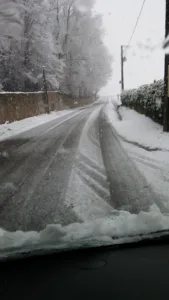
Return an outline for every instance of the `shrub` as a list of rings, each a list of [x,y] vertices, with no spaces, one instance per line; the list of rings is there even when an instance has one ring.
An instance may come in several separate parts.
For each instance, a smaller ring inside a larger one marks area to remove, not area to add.
[[[149,117],[155,121],[161,124],[163,123],[163,108],[164,88],[164,84],[163,80],[158,80],[160,81],[156,81],[153,83],[148,85],[144,85],[137,89],[134,89],[125,91],[121,94],[121,98],[122,104],[123,105],[135,110],[140,113],[145,115]]]

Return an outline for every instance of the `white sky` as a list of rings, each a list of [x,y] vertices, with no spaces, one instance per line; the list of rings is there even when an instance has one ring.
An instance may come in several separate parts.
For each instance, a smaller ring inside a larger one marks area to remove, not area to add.
[[[162,79],[164,72],[164,53],[161,48],[161,45],[164,39],[165,29],[165,0],[146,0],[144,8],[140,20],[130,47],[127,52],[128,61],[125,64],[124,76],[125,80],[125,87],[126,89],[138,87],[140,85],[152,82],[155,80]],[[106,87],[101,92],[102,95],[112,95],[120,92],[120,86],[119,81],[121,76],[120,65],[120,46],[128,43],[130,37],[137,19],[143,0],[96,0],[96,5],[95,10],[104,15],[104,26],[106,30],[105,42],[114,58],[113,67],[113,75],[112,79]]]

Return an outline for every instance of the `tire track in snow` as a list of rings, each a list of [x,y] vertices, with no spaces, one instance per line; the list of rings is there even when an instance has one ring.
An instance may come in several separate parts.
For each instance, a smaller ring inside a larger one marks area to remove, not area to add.
[[[169,211],[168,193],[169,175],[169,166],[166,162],[169,157],[169,153],[163,153],[163,155],[160,154],[162,153],[156,152],[145,152],[145,150],[135,147],[137,146],[126,144],[127,143],[122,143],[130,158],[146,179],[149,185],[155,193],[157,195],[156,199],[156,203],[160,209],[162,213],[168,213]],[[165,158],[163,157],[166,156]]]
[[[48,224],[54,223],[69,224],[79,220],[70,207],[69,209],[63,204],[64,197],[74,158],[81,133],[88,116],[92,110],[88,110],[64,123],[64,125],[59,127],[59,130],[55,131],[55,128],[42,139],[41,143],[35,151],[30,147],[26,147],[23,149],[28,155],[28,159],[26,155],[24,164],[18,165],[14,174],[9,174],[4,180],[4,184],[13,181],[15,183],[16,189],[11,191],[9,187],[4,191],[4,195],[1,193],[4,199],[1,196],[0,222],[0,226],[8,230],[12,231],[20,229],[27,231],[30,230],[41,230]],[[21,150],[19,147],[18,154]]]
[[[115,209],[122,210],[126,210],[132,213],[138,213],[141,211],[148,211],[151,205],[157,202],[156,197],[146,180],[129,157],[123,148],[116,134],[112,127],[108,122],[104,109],[102,109],[100,115],[100,142],[102,151],[103,159],[107,173],[108,178],[110,185],[110,191],[111,195],[112,205]]]
[[[79,217],[83,220],[87,220],[96,219],[101,217],[105,217],[113,213],[113,209],[110,204],[110,196],[108,183],[100,147],[99,133],[98,126],[98,118],[100,113],[100,109],[104,106],[100,105],[92,114],[89,118],[83,131],[81,137],[79,145],[78,153],[77,153],[73,169],[71,175],[66,196],[65,200],[68,206],[73,206],[73,209]]]
[[[4,152],[8,153],[8,159],[4,159],[4,158],[0,156],[0,180],[1,180],[8,175],[7,174],[15,172],[15,170],[18,164],[22,165],[25,161],[25,157],[22,155],[18,155],[18,150],[20,150],[20,153],[24,153],[26,148],[28,147],[32,149],[31,151],[38,151],[42,141],[44,144],[46,140],[47,144],[48,142],[45,136],[51,137],[51,132],[52,134],[53,130],[62,125],[66,122],[83,113],[82,109],[81,111],[70,113],[70,116],[63,116],[42,125],[40,125],[27,131],[17,135],[13,137],[3,141],[0,141],[0,153]]]

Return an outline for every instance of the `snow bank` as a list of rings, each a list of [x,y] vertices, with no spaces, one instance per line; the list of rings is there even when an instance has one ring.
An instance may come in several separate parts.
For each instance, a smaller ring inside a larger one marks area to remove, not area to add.
[[[119,111],[122,117],[122,121],[120,121],[114,108],[114,107],[109,105],[107,108],[107,114],[111,123],[118,133],[120,135],[129,141],[134,142],[136,142],[146,147],[151,148],[159,148],[165,151],[169,151],[169,134],[163,132],[162,126],[154,122],[149,118],[145,116],[140,114],[133,110],[125,107],[121,107]]]
[[[61,110],[63,111],[52,112],[49,114],[44,114],[28,118],[19,121],[11,122],[13,123],[6,122],[5,124],[1,124],[0,127],[0,141],[11,137],[15,135],[26,131],[31,129],[35,127],[43,124],[53,120],[66,115],[72,112],[74,110]]]
[[[153,205],[148,212],[141,212],[137,215],[122,211],[117,211],[108,218],[102,218],[92,221],[88,221],[81,223],[76,223],[63,227],[60,225],[48,225],[42,232],[23,232],[19,231],[12,233],[0,229],[0,258],[10,257],[22,253],[27,253],[39,250],[44,251],[48,250],[53,251],[53,250],[74,249],[88,247],[118,244],[136,241],[143,239],[144,235],[151,234],[154,232],[169,229],[169,219],[168,215],[163,215],[157,207]]]

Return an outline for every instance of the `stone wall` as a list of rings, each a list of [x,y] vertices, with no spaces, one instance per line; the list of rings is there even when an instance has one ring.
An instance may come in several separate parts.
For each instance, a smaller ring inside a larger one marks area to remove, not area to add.
[[[0,124],[4,123],[7,121],[11,122],[17,120],[19,120],[30,117],[46,113],[48,112],[48,107],[47,103],[49,103],[49,111],[62,110],[67,108],[71,108],[83,106],[91,103],[93,99],[74,99],[66,95],[63,95],[57,92],[48,92],[48,101],[46,101],[45,93],[41,92],[36,92],[32,93],[0,93]]]

